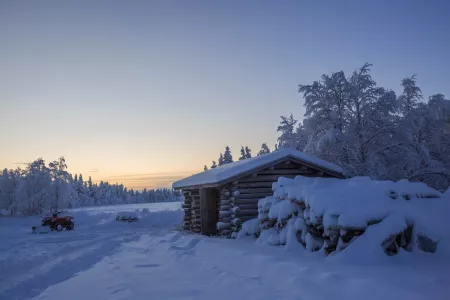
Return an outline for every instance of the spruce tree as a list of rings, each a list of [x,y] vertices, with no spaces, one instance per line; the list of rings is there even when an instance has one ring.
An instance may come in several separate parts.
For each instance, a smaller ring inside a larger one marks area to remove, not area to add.
[[[225,151],[223,157],[223,164],[225,164],[232,163],[233,161],[233,160],[229,146],[226,146]]]
[[[269,153],[270,153],[270,150],[266,143],[263,143],[261,147],[261,149],[257,155],[259,156],[262,155]]]
[[[212,164],[211,169],[218,167],[217,166],[216,162],[214,161],[212,161]]]
[[[251,155],[251,151],[248,147],[247,145],[245,148],[245,157],[247,158],[251,158],[252,156]]]
[[[224,158],[222,153],[221,152],[218,160],[218,165],[220,166],[224,164]]]
[[[239,160],[243,160],[247,158],[245,150],[243,146],[242,146],[240,151],[241,155],[239,158]]]

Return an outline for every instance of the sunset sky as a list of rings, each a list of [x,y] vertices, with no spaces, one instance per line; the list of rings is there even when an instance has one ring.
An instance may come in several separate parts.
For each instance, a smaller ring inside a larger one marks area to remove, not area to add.
[[[366,62],[374,64],[372,75],[379,85],[399,92],[400,79],[417,73],[418,84],[426,97],[438,92],[450,96],[450,44],[449,1],[120,1],[0,1],[0,168],[13,168],[40,157],[49,161],[65,155],[70,172],[137,188],[167,187],[177,179],[203,170],[204,164],[210,165],[228,143],[237,159],[241,145],[247,145],[256,153],[264,141],[272,149],[277,137],[276,129],[281,115],[293,114],[299,119],[304,114],[303,100],[297,92],[297,85],[310,83],[324,73],[343,70],[349,73]]]

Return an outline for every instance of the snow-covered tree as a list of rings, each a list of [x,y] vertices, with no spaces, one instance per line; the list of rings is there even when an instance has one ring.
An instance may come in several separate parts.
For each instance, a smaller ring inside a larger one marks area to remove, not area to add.
[[[422,93],[420,88],[416,84],[416,75],[412,75],[414,76],[408,77],[403,79],[401,84],[403,88],[403,94],[398,97],[399,107],[400,112],[404,115],[408,114],[410,112],[414,109],[418,108],[418,106],[421,101],[422,97]]]
[[[40,158],[26,165],[25,175],[21,181],[16,194],[16,209],[26,213],[40,213],[44,210],[50,208],[50,204],[48,200],[52,198],[52,187],[51,185],[52,181],[48,167],[45,165],[45,161],[41,158]]]
[[[289,117],[281,116],[281,121],[279,126],[278,127],[277,131],[282,133],[281,134],[278,138],[278,148],[282,149],[283,148],[296,148],[296,143],[295,126],[297,122],[298,121],[294,119],[292,113]]]
[[[370,73],[371,64],[365,64],[346,78],[344,71],[325,75],[310,85],[299,85],[299,91],[305,99],[306,112],[303,120],[295,129],[293,117],[283,118],[278,130],[282,133],[279,139],[278,147],[295,145],[297,149],[302,149],[300,145],[305,144],[303,150],[342,166],[349,171],[349,175],[367,175],[375,178],[397,180],[403,178],[414,180],[422,180],[433,186],[441,185],[444,180],[437,179],[438,173],[441,178],[447,177],[444,171],[449,170],[448,147],[448,122],[445,116],[448,106],[444,96],[438,94],[431,97],[428,104],[421,102],[422,97],[421,90],[417,85],[415,76],[405,78],[401,83],[404,92],[397,98],[394,92],[377,86]]]
[[[212,161],[211,169],[214,168],[218,167],[217,166],[217,165],[215,161]]]
[[[259,156],[261,155],[270,153],[270,150],[266,143],[263,143],[261,146],[261,150],[259,151],[257,155]]]
[[[218,165],[220,166],[224,164],[224,158],[222,153],[221,152],[218,160]]]
[[[204,171],[207,171],[208,169],[208,168],[205,164],[204,166]]]
[[[4,209],[8,211],[10,207],[13,202],[15,190],[13,183],[13,181],[10,177],[10,175],[7,169],[4,169],[1,174],[0,177],[0,210]]]
[[[17,213],[28,214],[32,214],[46,212],[57,209],[83,206],[134,203],[140,203],[152,201],[175,201],[181,197],[180,192],[167,189],[147,190],[141,193],[132,189],[128,190],[121,184],[110,184],[106,182],[102,182],[98,185],[93,183],[91,178],[87,181],[83,181],[82,175],[76,176],[76,182],[72,175],[67,172],[67,166],[64,157],[61,158],[46,165],[44,160],[40,158],[28,164],[25,170],[18,169],[9,171],[5,170],[0,173],[0,210],[6,210],[13,215]]]

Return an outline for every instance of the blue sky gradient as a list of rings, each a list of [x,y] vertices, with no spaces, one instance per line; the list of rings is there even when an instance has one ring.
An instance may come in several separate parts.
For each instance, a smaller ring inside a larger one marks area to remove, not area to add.
[[[426,97],[438,92],[450,96],[450,27],[449,23],[450,1],[143,1],[5,1],[0,1],[0,125],[0,167],[16,167],[15,162],[31,161],[39,156],[51,161],[62,155],[66,156],[70,171],[92,176],[97,180],[104,179],[120,181],[135,187],[167,186],[173,179],[201,171],[229,143],[236,158],[241,145],[249,145],[255,153],[264,141],[272,148],[276,141],[279,116],[293,113],[299,119],[304,113],[303,100],[297,92],[297,85],[310,83],[324,73],[343,70],[349,73],[366,62],[374,63],[372,75],[379,85],[400,92],[400,80],[406,76],[417,74],[418,83]],[[138,177],[139,183],[129,180]]]

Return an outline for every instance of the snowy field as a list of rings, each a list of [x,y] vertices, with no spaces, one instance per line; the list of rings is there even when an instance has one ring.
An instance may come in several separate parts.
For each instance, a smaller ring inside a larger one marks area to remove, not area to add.
[[[181,203],[155,203],[153,204],[104,207],[74,210],[70,212],[75,216],[76,226],[73,232],[52,232],[45,234],[31,234],[31,226],[39,223],[39,217],[16,218],[0,218],[0,300],[17,299],[106,299],[197,299],[303,299],[307,300],[322,299],[448,299],[450,292],[450,269],[447,263],[436,259],[430,254],[428,259],[414,260],[405,253],[401,253],[385,265],[367,265],[328,261],[317,253],[308,253],[304,251],[288,252],[283,248],[256,244],[253,239],[231,240],[182,234],[172,229],[182,220]],[[140,219],[137,223],[115,222],[116,212],[148,208],[148,213],[139,213]]]

